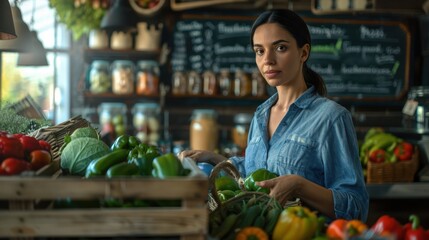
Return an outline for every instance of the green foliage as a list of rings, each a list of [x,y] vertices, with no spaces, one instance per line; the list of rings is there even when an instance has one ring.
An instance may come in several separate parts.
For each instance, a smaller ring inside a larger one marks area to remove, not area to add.
[[[49,0],[50,7],[55,9],[60,22],[65,24],[68,29],[72,31],[74,40],[80,39],[83,35],[88,33],[94,29],[98,29],[106,10],[102,8],[93,8],[90,1],[86,1],[82,4],[76,7],[73,0]]]
[[[49,126],[52,124],[47,120],[35,119],[29,119],[16,113],[14,110],[8,107],[9,104],[1,103],[0,110],[0,131],[6,131],[13,134],[18,133],[28,134],[42,127]]]

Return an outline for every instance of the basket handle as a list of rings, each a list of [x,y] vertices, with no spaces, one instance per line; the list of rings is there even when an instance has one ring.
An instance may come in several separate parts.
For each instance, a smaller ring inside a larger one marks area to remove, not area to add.
[[[214,190],[216,189],[215,184],[216,179],[220,172],[223,170],[230,176],[235,179],[238,184],[240,189],[244,192],[247,192],[244,185],[244,181],[241,177],[239,172],[235,166],[229,161],[223,161],[215,165],[210,174],[209,179],[209,190]],[[221,203],[221,202],[216,192],[215,191],[211,193],[213,200],[214,200],[219,207]]]

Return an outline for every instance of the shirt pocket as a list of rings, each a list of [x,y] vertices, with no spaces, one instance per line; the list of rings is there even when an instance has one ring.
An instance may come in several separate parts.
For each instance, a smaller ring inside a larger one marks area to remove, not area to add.
[[[281,149],[278,156],[278,171],[282,174],[299,174],[304,176],[317,174],[320,170],[321,165],[319,160],[317,156],[317,142],[307,137],[300,136],[296,134],[293,134],[286,139],[283,144],[280,148]]]
[[[266,168],[264,159],[266,158],[266,150],[263,142],[262,137],[258,136],[257,137],[253,137],[249,142],[245,152],[246,158],[245,166],[246,170],[246,173],[250,173],[254,171],[259,168]]]

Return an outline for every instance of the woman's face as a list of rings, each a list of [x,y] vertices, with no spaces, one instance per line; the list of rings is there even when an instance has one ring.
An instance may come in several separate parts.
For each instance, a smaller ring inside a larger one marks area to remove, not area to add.
[[[253,36],[253,48],[255,53],[256,63],[261,73],[264,77],[269,85],[274,87],[283,85],[288,86],[299,83],[297,82],[301,80],[304,81],[302,70],[303,63],[308,59],[309,45],[307,44],[300,48],[297,45],[295,38],[286,30],[276,23],[268,23],[258,26]]]

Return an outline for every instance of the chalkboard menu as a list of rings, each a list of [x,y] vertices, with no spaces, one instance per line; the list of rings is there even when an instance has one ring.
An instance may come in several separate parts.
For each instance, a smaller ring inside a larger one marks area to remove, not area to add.
[[[327,86],[329,96],[333,97],[363,99],[377,99],[400,98],[405,92],[409,81],[410,57],[410,34],[407,26],[399,21],[355,20],[316,18],[305,18],[312,36],[312,48],[308,65],[323,77]],[[254,54],[250,42],[250,32],[254,18],[220,19],[202,19],[195,18],[179,20],[175,25],[172,58],[171,62],[173,71],[186,71],[195,70],[199,72],[210,69],[217,73],[223,68],[233,70],[240,68],[247,72],[251,71],[256,68]]]

